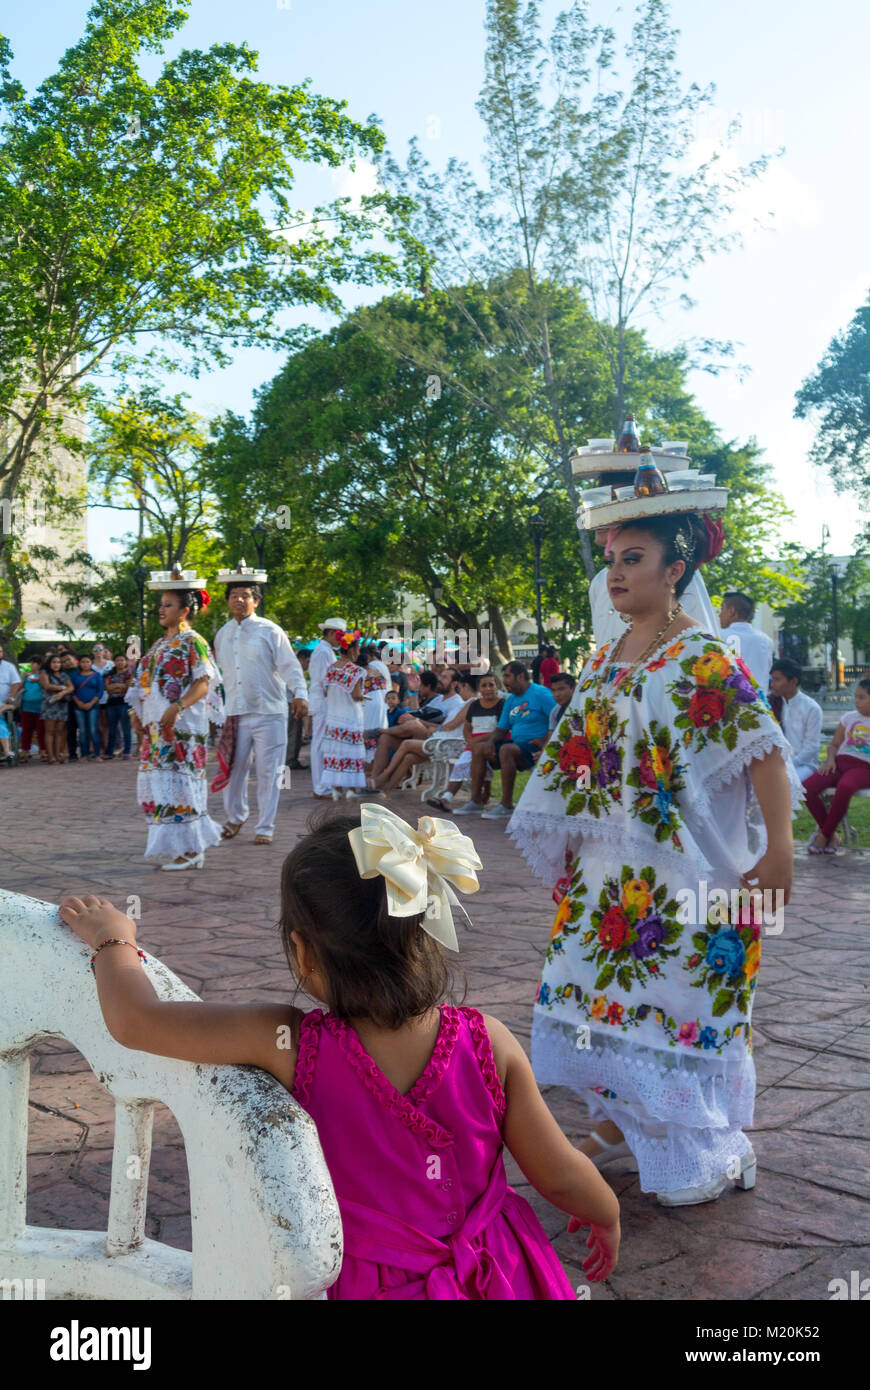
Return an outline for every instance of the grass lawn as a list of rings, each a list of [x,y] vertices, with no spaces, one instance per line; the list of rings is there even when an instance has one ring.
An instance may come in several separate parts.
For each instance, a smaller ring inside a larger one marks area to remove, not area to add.
[[[852,801],[848,812],[850,824],[858,833],[858,842],[861,847],[870,847],[870,798],[855,797]],[[805,844],[815,829],[815,824],[807,809],[802,809],[793,821],[793,828],[796,845]],[[520,772],[516,779],[514,793],[514,804],[516,805],[530,774],[529,772]],[[495,802],[501,797],[501,784],[500,773],[496,772],[493,778],[492,797]]]

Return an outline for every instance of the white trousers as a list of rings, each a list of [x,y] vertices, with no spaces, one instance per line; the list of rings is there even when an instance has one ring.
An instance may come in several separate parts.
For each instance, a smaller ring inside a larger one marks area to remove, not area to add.
[[[310,748],[310,766],[312,781],[312,789],[315,794],[328,795],[332,789],[332,782],[325,779],[323,763],[323,747],[327,716],[325,707],[322,711],[316,711],[312,713],[312,734]]]
[[[261,715],[247,714],[238,717],[236,748],[229,782],[223,792],[224,809],[228,822],[241,825],[249,815],[248,780],[252,756],[255,761],[257,784],[258,822],[255,834],[273,835],[281,784],[281,774],[285,764],[287,723],[286,715]]]

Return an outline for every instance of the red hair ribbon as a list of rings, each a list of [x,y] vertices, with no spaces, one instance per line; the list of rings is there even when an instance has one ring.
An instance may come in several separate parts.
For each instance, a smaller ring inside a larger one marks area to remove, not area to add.
[[[210,596],[206,590],[198,590],[203,608],[207,607],[210,602]]]
[[[709,563],[719,555],[723,547],[724,541],[724,530],[721,520],[714,521],[706,514],[702,517],[708,540],[707,548],[703,555],[699,558],[698,563]]]

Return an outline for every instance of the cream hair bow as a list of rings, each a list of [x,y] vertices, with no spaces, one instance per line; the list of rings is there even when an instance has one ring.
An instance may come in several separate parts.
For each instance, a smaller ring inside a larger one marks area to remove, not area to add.
[[[363,803],[361,807],[361,825],[348,833],[361,878],[371,878],[380,873],[385,878],[389,914],[398,917],[422,914],[422,928],[451,951],[459,950],[450,904],[461,906],[447,879],[464,892],[477,892],[480,886],[475,871],[483,866],[470,838],[460,833],[451,821],[428,816],[419,817],[417,831],[394,813],[377,804]]]

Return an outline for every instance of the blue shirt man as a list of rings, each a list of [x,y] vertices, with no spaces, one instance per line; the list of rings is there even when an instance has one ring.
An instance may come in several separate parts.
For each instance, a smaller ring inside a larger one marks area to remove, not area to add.
[[[480,747],[472,750],[472,799],[455,814],[481,814],[484,819],[509,819],[513,809],[513,792],[517,771],[530,769],[549,736],[549,715],[556,702],[549,688],[531,682],[529,671],[522,662],[512,661],[504,667],[502,677],[507,695],[497,727],[490,740],[481,740]],[[501,773],[502,793],[501,802],[485,812],[475,791],[485,772],[485,761],[495,765],[496,761]]]

